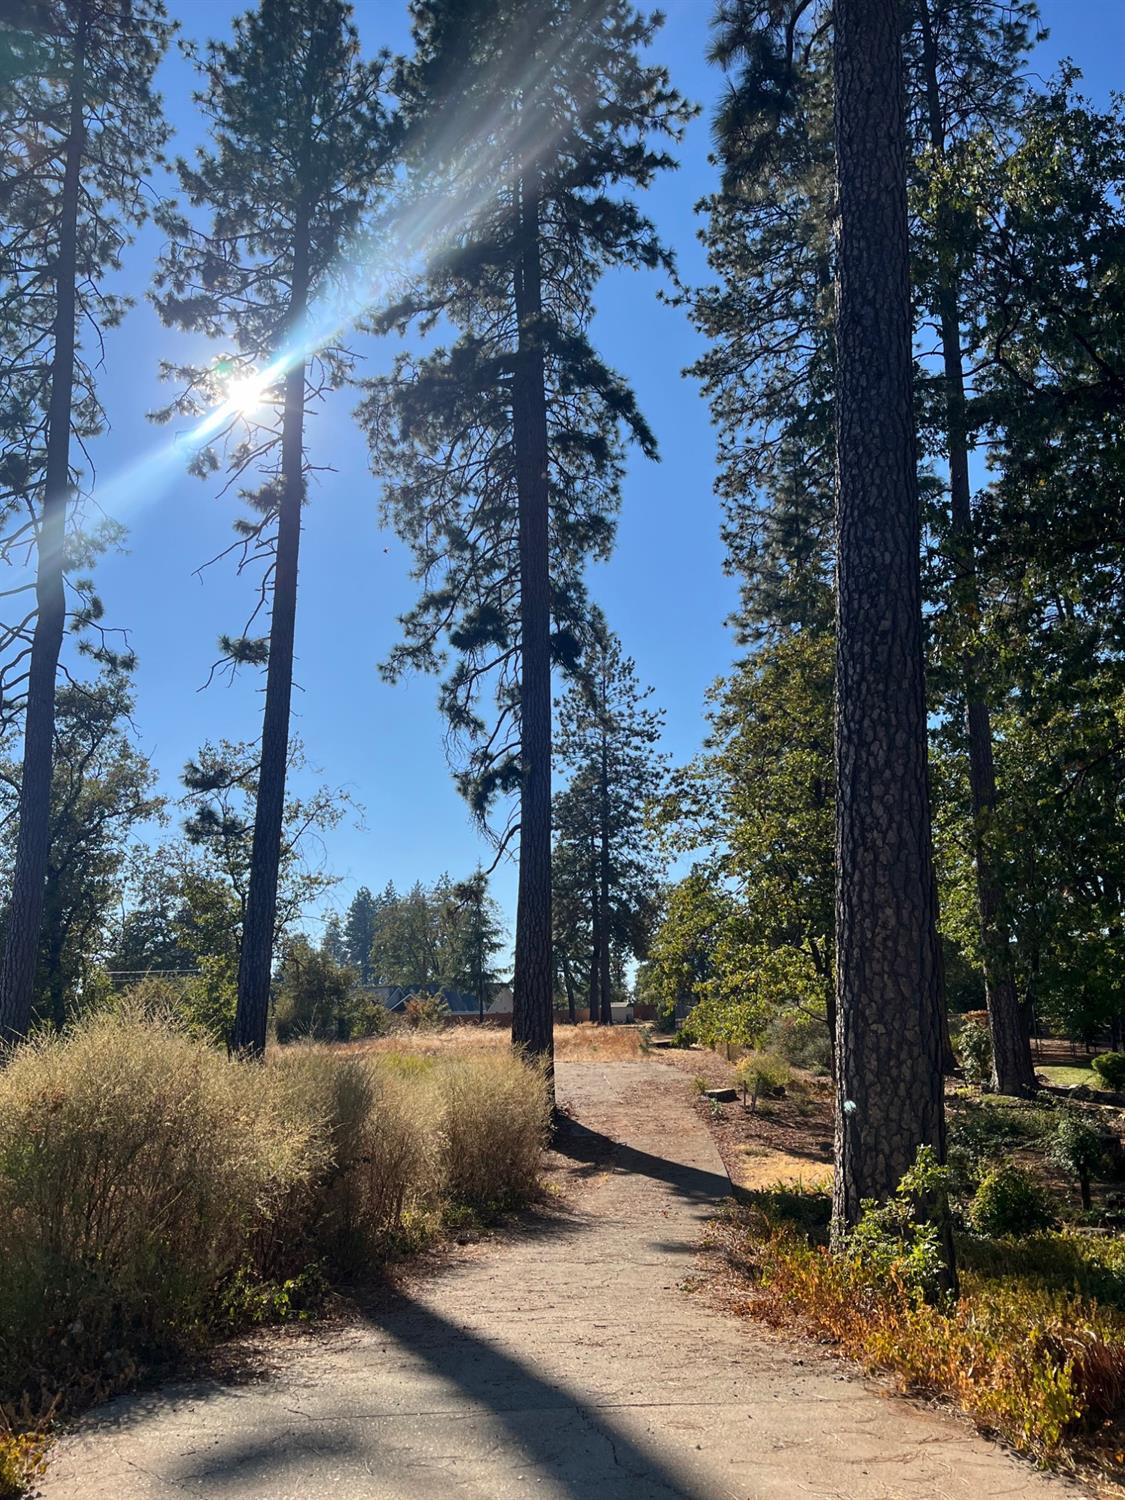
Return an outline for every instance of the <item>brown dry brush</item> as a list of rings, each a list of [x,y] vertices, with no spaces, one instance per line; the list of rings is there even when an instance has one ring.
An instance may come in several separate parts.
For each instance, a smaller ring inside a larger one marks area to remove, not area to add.
[[[0,1076],[0,1405],[13,1432],[50,1410],[83,1404],[130,1383],[146,1366],[193,1352],[234,1327],[302,1312],[330,1274],[363,1273],[440,1232],[444,1222],[519,1204],[535,1191],[548,1117],[544,1078],[507,1052],[468,1051],[440,1058],[389,1051],[366,1055],[306,1046],[279,1049],[265,1066],[249,1068],[163,1020],[126,1013],[91,1016],[66,1035],[25,1046]]]

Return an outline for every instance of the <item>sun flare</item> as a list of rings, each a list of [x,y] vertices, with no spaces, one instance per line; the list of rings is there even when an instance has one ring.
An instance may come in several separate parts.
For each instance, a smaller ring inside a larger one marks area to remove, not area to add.
[[[268,383],[268,378],[257,371],[229,380],[226,386],[226,403],[230,410],[244,416],[249,416],[256,412],[263,404]]]

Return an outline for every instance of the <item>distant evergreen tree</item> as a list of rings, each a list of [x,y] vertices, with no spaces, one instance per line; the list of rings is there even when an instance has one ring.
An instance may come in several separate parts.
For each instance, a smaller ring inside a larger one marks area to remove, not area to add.
[[[320,946],[321,951],[336,964],[343,966],[349,963],[343,926],[339,915],[333,912],[326,919]]]
[[[17,609],[15,623],[0,629],[0,712],[7,721],[22,712],[24,737],[17,837],[0,966],[0,1045],[24,1037],[31,1014],[51,836],[52,769],[58,665],[68,618],[68,573],[88,552],[73,535],[77,476],[72,460],[72,438],[80,446],[102,429],[104,417],[82,341],[119,322],[129,302],[106,285],[106,274],[119,268],[121,251],[148,211],[142,182],[168,135],[152,80],[171,33],[160,0],[15,0],[0,19],[0,53],[5,63],[0,97],[0,411],[0,508],[8,528],[0,547],[7,562],[34,554],[34,607]],[[86,588],[69,616],[72,628],[96,624],[101,610]]]
[[[456,333],[452,345],[400,360],[392,376],[372,383],[362,410],[388,518],[411,547],[425,592],[404,619],[405,638],[386,666],[392,678],[412,667],[441,672],[451,649],[456,659],[442,686],[441,705],[455,739],[466,749],[459,785],[482,820],[501,794],[519,793],[519,812],[500,838],[520,837],[512,1041],[547,1058],[552,1051],[551,862],[551,669],[572,668],[590,631],[583,567],[610,550],[621,475],[623,430],[651,455],[656,445],[625,382],[598,357],[588,338],[594,285],[607,266],[668,266],[669,255],[628,192],[646,187],[672,160],[648,144],[653,134],[677,138],[689,111],[663,71],[640,60],[659,20],[643,17],[625,0],[419,0],[413,8],[416,55],[400,69],[411,190],[428,209],[444,202],[450,233],[438,233],[426,274],[379,325],[445,321]],[[496,712],[487,714],[480,700],[491,689]]]
[[[501,976],[495,960],[504,947],[505,932],[499,909],[489,893],[487,874],[479,869],[471,877],[454,885],[451,894],[458,915],[459,949],[457,987],[476,994],[480,1014],[482,1018],[492,998],[492,992]]]
[[[375,898],[367,886],[360,886],[345,912],[342,936],[343,958],[336,960],[348,963],[359,974],[361,983],[368,985],[377,981],[372,966],[372,949],[376,934],[377,915],[394,897],[393,886],[379,898]]]
[[[664,790],[668,762],[657,750],[663,727],[663,711],[646,706],[653,690],[640,688],[633,660],[623,656],[619,642],[612,637],[593,659],[587,680],[575,683],[560,702],[557,754],[570,773],[569,785],[555,797],[556,845],[570,850],[576,885],[585,882],[591,930],[591,957],[589,979],[591,1020],[610,1024],[614,957],[643,958],[664,866],[646,826],[646,812]]]
[[[267,668],[251,879],[241,951],[234,1047],[257,1054],[265,1048],[288,747],[300,530],[309,468],[304,427],[308,402],[342,382],[350,363],[346,349],[317,325],[337,326],[336,303],[351,249],[372,199],[384,186],[390,129],[383,101],[382,63],[364,63],[345,0],[262,0],[259,8],[235,19],[232,43],[212,42],[197,62],[204,84],[200,104],[211,124],[212,147],[176,165],[190,204],[210,210],[211,226],[200,232],[174,210],[161,215],[172,241],[161,262],[156,306],[169,324],[234,342],[233,352],[208,368],[167,369],[186,388],[164,415],[217,411],[227,433],[241,433],[227,453],[229,484],[254,471],[263,480],[248,496],[255,516],[237,523],[243,562],[262,560],[266,573],[251,620],[270,599],[269,638],[223,638],[225,658]],[[220,458],[209,448],[194,461],[197,473],[213,471]]]

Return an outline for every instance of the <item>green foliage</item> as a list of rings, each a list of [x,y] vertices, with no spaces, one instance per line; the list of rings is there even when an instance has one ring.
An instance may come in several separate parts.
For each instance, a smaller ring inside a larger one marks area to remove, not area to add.
[[[353,1001],[355,986],[355,972],[338,964],[322,951],[314,949],[305,937],[298,936],[289,943],[283,956],[275,984],[274,1015],[278,1041],[283,1043],[298,1038],[322,1040],[347,1040],[352,1034],[353,1020],[357,1018]]]
[[[706,860],[668,902],[664,920],[654,936],[651,953],[666,974],[662,988],[685,987],[686,974],[677,979],[674,962],[679,950],[681,974],[691,959],[691,992],[739,1012],[746,1040],[752,1043],[775,1018],[789,1013],[828,1017],[833,1001],[833,846],[832,693],[833,651],[831,638],[805,633],[760,648],[711,693],[710,733],[704,752],[674,776],[659,819],[671,852],[705,854]],[[829,1055],[825,1022],[825,1041],[817,1050],[825,1062]]]
[[[973,1229],[979,1234],[994,1238],[1033,1235],[1049,1227],[1054,1217],[1045,1193],[1028,1173],[1011,1163],[1000,1163],[983,1176],[970,1204],[969,1221]]]
[[[698,998],[716,974],[715,955],[720,936],[732,910],[731,899],[699,868],[666,891],[662,917],[653,935],[648,958],[642,966],[638,984],[646,999],[657,1006],[660,1015],[671,1018],[678,1004]]]
[[[555,748],[568,774],[567,786],[553,798],[553,912],[557,967],[565,960],[571,977],[585,969],[590,992],[598,999],[604,973],[612,980],[630,959],[642,959],[648,951],[664,864],[645,817],[667,782],[666,758],[657,749],[663,728],[664,713],[646,706],[652,690],[640,688],[633,660],[626,658],[616,637],[609,636],[590,656],[580,680],[573,683],[559,703]],[[603,1011],[612,996],[600,996]],[[599,951],[592,965],[590,956],[595,945]],[[596,983],[590,983],[591,965]]]
[[[951,1116],[949,1126],[949,1158],[956,1163],[974,1188],[984,1169],[1002,1159],[1017,1145],[1039,1144],[1055,1125],[1053,1113],[1041,1109],[1006,1107],[990,1097],[979,1100],[962,1099]]]
[[[123,254],[158,196],[147,181],[170,134],[153,81],[173,31],[161,0],[77,6],[54,0],[5,6],[0,46],[4,67],[0,101],[2,223],[0,227],[0,551],[13,562],[41,566],[40,588],[65,590],[66,628],[82,637],[80,649],[111,667],[130,661],[128,650],[114,651],[87,568],[97,552],[121,539],[121,528],[108,520],[85,530],[83,512],[92,467],[79,455],[107,423],[97,389],[106,331],[118,326],[131,303],[121,271]],[[0,719],[7,730],[26,704],[27,670],[36,616],[24,609],[23,579],[0,632]],[[67,444],[51,488],[62,509],[66,548],[47,542],[41,559],[33,555],[44,525],[48,436],[61,436],[52,403],[60,397]],[[59,318],[69,318],[76,340],[69,364],[58,343]],[[43,638],[34,653],[54,678],[56,665]],[[65,243],[72,237],[74,261],[69,266]]]
[[[934,1210],[942,1212],[949,1176],[931,1147],[921,1146],[912,1169],[903,1177],[895,1195],[885,1203],[865,1202],[859,1221],[848,1235],[843,1248],[844,1255],[874,1279],[887,1281],[913,1303],[934,1302],[941,1298],[947,1272],[940,1229],[934,1221]]]
[[[1074,1110],[1067,1110],[1062,1115],[1047,1142],[1047,1158],[1077,1181],[1080,1188],[1083,1209],[1091,1207],[1090,1178],[1105,1162],[1107,1141],[1104,1134],[1092,1125],[1084,1115]]]
[[[1119,1091],[1125,1089],[1125,1053],[1110,1052],[1097,1055],[1091,1059],[1091,1067],[1105,1086],[1110,1090]]]
[[[431,995],[420,993],[409,997],[406,1001],[403,1014],[407,1024],[412,1029],[425,1031],[442,1029],[449,1020],[451,1013],[448,1005],[440,995]]]
[[[991,1037],[986,1020],[969,1017],[963,1020],[954,1035],[954,1044],[958,1060],[968,1081],[982,1087],[990,1082],[992,1075],[993,1058]]]
[[[794,1009],[783,1009],[772,1017],[763,1036],[768,1050],[777,1054],[790,1064],[817,1074],[826,1075],[830,1072],[832,1056],[831,1042],[826,1020],[822,1015]]]
[[[713,995],[704,998],[691,1010],[681,1029],[683,1035],[693,1041],[710,1048],[753,1047],[760,1040],[765,1028],[767,1016],[762,1006],[753,999],[729,1000],[724,997]]]
[[[745,1096],[749,1094],[751,1108],[756,1110],[761,1096],[767,1097],[784,1091],[790,1080],[790,1068],[785,1059],[766,1051],[754,1051],[739,1060],[736,1070],[736,1076]]]
[[[485,1004],[502,975],[496,958],[503,949],[505,933],[501,912],[489,893],[487,877],[477,874],[457,884],[444,874],[430,887],[419,882],[401,896],[391,883],[372,901],[369,926],[368,967],[374,983],[424,988],[433,985],[478,994],[478,983],[484,987]]]
[[[125,887],[131,840],[138,825],[163,813],[164,801],[152,793],[156,774],[138,749],[129,727],[134,702],[128,677],[122,670],[107,670],[90,682],[61,685],[56,697],[48,861],[35,1004],[36,1016],[60,1029],[80,1009],[97,1002],[96,957],[105,950],[111,912]],[[9,739],[0,756],[0,867],[9,882],[14,862],[22,753]]]
[[[626,382],[598,356],[589,338],[594,289],[603,272],[614,267],[669,267],[670,256],[632,196],[672,164],[659,139],[677,139],[691,110],[643,53],[661,18],[641,15],[628,0],[603,0],[597,26],[568,0],[502,0],[467,10],[453,0],[421,0],[412,8],[415,54],[402,64],[397,84],[405,119],[405,167],[410,203],[453,200],[463,206],[436,244],[428,234],[425,274],[376,326],[448,325],[452,342],[400,357],[391,375],[370,380],[359,416],[369,436],[386,518],[411,550],[422,592],[384,669],[394,679],[412,668],[443,675],[439,703],[459,748],[457,783],[479,819],[521,786],[522,601],[551,613],[550,641],[537,641],[566,673],[596,636],[584,576],[587,560],[609,555],[618,507],[626,437],[654,457],[655,441]],[[520,502],[531,503],[524,446],[543,442],[550,524],[541,544],[520,546]],[[551,691],[537,656],[535,691]],[[522,577],[532,549],[536,578]]]

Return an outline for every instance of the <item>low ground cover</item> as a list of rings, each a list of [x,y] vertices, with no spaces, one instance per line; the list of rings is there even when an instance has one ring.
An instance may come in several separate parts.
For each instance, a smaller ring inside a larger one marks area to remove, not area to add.
[[[26,1457],[15,1434],[58,1410],[105,1396],[160,1362],[181,1357],[242,1326],[305,1314],[314,1309],[329,1277],[368,1272],[441,1234],[443,1223],[523,1203],[535,1191],[548,1120],[544,1079],[504,1049],[475,1046],[435,1055],[393,1046],[368,1055],[312,1045],[275,1049],[264,1066],[239,1063],[161,1018],[109,1014],[92,1016],[64,1036],[24,1046],[0,1075],[0,1405],[8,1431],[0,1456],[10,1469]]]

